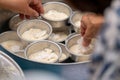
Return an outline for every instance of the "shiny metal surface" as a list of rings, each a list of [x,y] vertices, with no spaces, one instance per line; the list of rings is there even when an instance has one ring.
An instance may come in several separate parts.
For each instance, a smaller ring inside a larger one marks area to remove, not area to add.
[[[64,61],[70,57],[70,53],[66,50],[65,45],[61,43],[59,43],[57,44],[61,47],[62,53],[63,53],[67,56],[64,60],[60,60],[59,58],[59,62],[63,62]]]
[[[87,80],[89,79],[88,70],[86,69],[90,68],[87,66],[89,66],[89,62],[83,62],[85,61],[81,62],[67,63],[56,63],[48,64],[40,63],[28,60],[24,58],[19,57],[10,52],[9,52],[1,46],[0,45],[0,50],[4,51],[4,52],[13,58],[20,66],[24,71],[27,70],[33,70],[33,69],[37,70],[41,70],[50,71],[65,78],[67,80]],[[43,2],[44,3],[50,1],[64,1],[62,0],[42,0]],[[2,21],[2,24],[0,22],[0,25],[6,24],[9,24],[4,22],[7,22],[8,18],[7,19]],[[7,26],[2,26],[5,27]]]
[[[0,44],[3,42],[11,40],[19,41],[23,44],[23,48],[25,49],[25,48],[28,44],[25,43],[21,41],[22,40],[18,37],[17,32],[13,31],[7,31],[0,34]],[[11,52],[10,50],[11,53],[17,55],[17,56],[25,58],[24,51],[24,50],[22,52]],[[5,46],[4,48],[6,49]],[[7,50],[9,51],[8,48]]]
[[[77,11],[73,12],[73,13],[70,17],[70,22],[73,26],[73,30],[74,29],[76,33],[80,33],[80,28],[76,27],[75,22],[77,21],[81,21],[83,13],[78,11]]]
[[[34,42],[35,41],[31,41],[23,39],[21,36],[24,32],[32,28],[40,29],[43,30],[47,30],[48,36],[46,39],[50,36],[52,32],[52,28],[50,24],[45,21],[36,19],[32,20],[26,21],[20,24],[17,30],[17,33],[20,38],[24,41],[30,43],[30,42]]]
[[[32,54],[36,53],[37,52],[46,48],[48,48],[54,51],[54,53],[56,53],[58,57],[58,60],[54,61],[57,62],[58,62],[59,59],[61,57],[61,53],[62,51],[59,45],[54,42],[46,40],[42,40],[37,42],[32,43],[26,47],[25,52],[26,58],[29,59],[28,57]]]
[[[55,21],[47,19],[42,15],[43,18],[51,24],[53,28],[57,28],[61,29],[59,28],[63,27],[61,28],[66,27],[67,20],[70,16],[72,14],[72,10],[67,4],[60,2],[48,2],[44,4],[43,5],[43,6],[45,13],[49,11],[50,10],[54,10],[65,13],[66,14],[69,16],[68,18],[64,20],[58,20],[60,21],[53,20]]]
[[[5,42],[3,41],[14,40],[18,40],[19,42],[20,39],[17,34],[17,32],[13,31],[7,31],[0,34],[0,43]]]
[[[63,40],[60,41],[52,40],[52,37],[56,34],[60,32],[60,33],[63,32],[68,36],[71,34],[71,29],[69,27],[65,27],[61,29],[54,29],[52,33],[53,33],[53,35],[51,34],[48,39],[49,40],[56,42],[57,42],[61,43],[65,41],[68,37]]]
[[[25,80],[24,74],[23,73],[21,69],[15,61],[6,54],[1,51],[0,52],[0,80]]]
[[[71,58],[76,61],[79,62],[85,62],[83,61],[89,62],[90,58],[90,55],[79,55],[78,53],[78,55],[74,53],[73,54],[70,50],[70,47],[76,44],[77,44],[77,42],[81,37],[81,35],[79,34],[78,34],[71,36],[66,42],[66,48],[71,54]]]
[[[9,24],[9,28],[12,30],[17,31],[18,26],[24,21],[26,21],[21,19],[20,20],[19,14],[18,14],[14,16],[10,19]]]
[[[16,14],[12,12],[7,10],[1,9],[0,10],[0,32],[2,32],[1,28],[2,29],[3,28],[7,28],[9,26],[6,24],[11,17],[15,15]]]

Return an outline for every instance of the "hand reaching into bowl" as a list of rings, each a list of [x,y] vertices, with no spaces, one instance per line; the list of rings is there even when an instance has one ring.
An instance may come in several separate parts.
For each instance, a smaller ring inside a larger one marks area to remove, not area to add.
[[[40,14],[44,12],[41,2],[41,0],[0,0],[0,8],[1,8],[13,11],[13,12],[20,13],[20,17],[23,18],[24,18],[25,15],[27,19],[28,18],[31,16],[34,17],[38,17],[39,15]]]
[[[87,47],[91,42],[92,38],[94,38],[97,34],[99,31],[101,27],[104,22],[104,20],[103,16],[91,13],[83,15],[81,22],[81,32],[80,30],[82,37],[83,35],[83,46]]]

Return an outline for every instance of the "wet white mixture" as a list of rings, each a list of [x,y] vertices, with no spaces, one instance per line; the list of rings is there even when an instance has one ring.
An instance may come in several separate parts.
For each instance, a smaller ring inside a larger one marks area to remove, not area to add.
[[[9,41],[2,42],[1,45],[6,49],[12,52],[20,52],[18,51],[23,50],[23,45],[21,41],[13,40],[7,40]]]
[[[52,63],[57,61],[58,57],[56,53],[52,50],[48,48],[45,48],[45,49],[32,54],[29,56],[29,59],[35,61],[47,63]]]
[[[75,27],[80,28],[81,24],[80,20],[75,22]]]
[[[70,47],[70,51],[75,54],[80,54],[78,55],[82,54],[80,55],[86,55],[90,54],[93,49],[94,46],[91,44],[87,47],[84,47],[82,44],[82,39],[78,40],[78,42],[72,46]]]
[[[66,14],[65,13],[54,10],[49,10],[48,12],[43,15],[46,19],[52,20],[56,21],[55,20],[57,21],[67,19],[69,16]]]
[[[65,40],[68,36],[69,35],[64,32],[55,32],[57,33],[51,33],[53,34],[49,37],[49,41],[50,40],[57,42],[60,42]]]
[[[18,52],[14,55],[20,56],[18,57],[26,58],[24,52],[25,51],[21,52]]]
[[[62,61],[66,59],[67,57],[68,56],[64,53],[62,53],[62,55],[59,60],[60,61]]]
[[[24,79],[23,79],[23,75],[22,75],[20,70],[18,68],[16,64],[15,62],[14,64],[13,60],[12,62],[10,58],[10,61],[8,57],[3,57],[5,56],[0,55],[0,80],[26,80]]]
[[[26,30],[22,35],[22,38],[29,41],[33,41],[46,39],[48,36],[47,30],[44,30],[31,28],[31,30],[30,28],[27,32]]]

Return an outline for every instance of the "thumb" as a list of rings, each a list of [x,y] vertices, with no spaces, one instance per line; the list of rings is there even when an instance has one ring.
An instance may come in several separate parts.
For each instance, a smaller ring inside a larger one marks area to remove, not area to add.
[[[87,25],[83,38],[83,46],[87,47],[88,45],[89,47],[89,43],[90,44],[92,39],[94,35],[93,36],[94,30],[94,28],[92,24],[91,23],[91,22],[88,17],[87,17],[85,21],[86,27]]]
[[[84,47],[90,46],[88,45],[90,44],[92,39],[86,38],[88,37],[83,37],[83,42],[82,43]]]
[[[26,15],[33,16],[34,17],[38,17],[39,15],[39,13],[30,7],[27,9],[25,16]]]

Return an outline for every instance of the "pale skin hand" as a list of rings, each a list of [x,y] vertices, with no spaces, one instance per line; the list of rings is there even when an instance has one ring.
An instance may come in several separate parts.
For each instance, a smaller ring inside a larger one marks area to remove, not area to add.
[[[41,2],[41,0],[0,0],[0,8],[2,8],[10,10],[17,13],[20,13],[21,18],[24,18],[24,14],[28,19],[31,15],[33,17],[37,17],[42,13],[44,12]]]
[[[91,39],[95,37],[96,37],[96,36],[98,33],[101,27],[104,22],[104,20],[103,16],[94,14],[90,13],[92,14],[87,14],[83,15],[81,22],[81,32],[80,30],[82,37],[83,35],[83,46],[87,47],[87,45],[88,47],[91,42]]]

